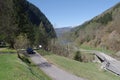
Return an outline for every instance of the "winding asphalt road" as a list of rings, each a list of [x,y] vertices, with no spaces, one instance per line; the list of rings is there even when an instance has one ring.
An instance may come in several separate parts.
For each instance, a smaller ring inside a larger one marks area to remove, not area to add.
[[[82,78],[76,76],[61,69],[52,64],[51,64],[44,58],[39,54],[37,53],[35,54],[30,55],[31,60],[37,65],[38,65],[40,69],[41,69],[49,76],[54,80],[86,80]],[[66,62],[66,64],[67,64],[67,63]]]
[[[104,57],[104,61],[102,62],[103,64],[102,65],[108,70],[118,75],[120,75],[120,61],[117,60],[108,55],[105,54],[101,52],[98,52],[94,54],[97,55],[99,54],[99,56]]]
[[[102,68],[103,66],[105,70],[106,69],[120,76],[120,61],[119,61],[114,58],[113,58],[110,56],[102,52],[93,50],[84,50],[80,49],[82,50],[79,49],[79,50],[84,52],[93,53],[98,57],[103,60],[102,64]],[[77,48],[76,47],[76,49],[77,49]]]

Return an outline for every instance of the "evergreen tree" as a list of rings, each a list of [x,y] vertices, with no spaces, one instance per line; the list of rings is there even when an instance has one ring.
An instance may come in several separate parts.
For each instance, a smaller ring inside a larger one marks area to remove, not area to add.
[[[74,58],[76,60],[82,62],[82,56],[80,51],[77,51]]]
[[[35,45],[39,45],[39,44],[43,46],[43,48],[47,48],[48,41],[47,38],[48,38],[44,27],[43,23],[41,22],[37,30],[37,27],[36,30],[35,41]]]
[[[2,7],[0,7],[4,9],[1,10],[0,21],[0,38],[3,42],[3,40],[10,44],[10,47],[14,48],[13,47],[14,43],[14,39],[16,36],[17,28],[17,24],[15,23],[16,19],[15,21],[16,17],[15,19],[15,13],[14,15],[15,12],[13,8],[13,4],[12,0],[8,0],[5,2],[3,1],[2,3],[1,1]]]

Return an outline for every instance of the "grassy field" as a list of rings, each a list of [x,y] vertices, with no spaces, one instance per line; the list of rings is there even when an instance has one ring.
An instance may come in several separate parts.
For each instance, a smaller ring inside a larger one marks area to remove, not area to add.
[[[0,54],[0,80],[51,80],[47,75],[42,72],[39,68],[32,64],[29,66],[21,61],[22,60],[18,59],[16,54]]]
[[[73,60],[63,57],[49,53],[48,52],[48,56],[45,51],[43,52],[41,51],[40,51],[43,55],[44,53],[45,52],[46,56],[45,54],[44,56],[45,58],[52,63],[65,70],[78,76],[81,77],[85,78],[89,80],[120,80],[120,77],[117,76],[109,72],[105,71],[101,69],[100,68],[100,64],[96,63],[89,63],[91,62],[87,63],[84,63]]]

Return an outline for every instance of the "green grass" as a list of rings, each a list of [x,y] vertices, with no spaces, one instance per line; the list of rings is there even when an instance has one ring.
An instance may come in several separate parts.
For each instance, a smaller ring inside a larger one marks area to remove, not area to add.
[[[40,49],[41,50],[35,50],[43,56],[53,54],[50,52],[48,52],[44,50]]]
[[[65,70],[78,76],[81,77],[85,78],[89,80],[120,80],[120,77],[117,76],[109,72],[105,71],[101,69],[100,68],[100,64],[96,63],[84,63],[73,60],[63,57],[56,55],[52,54],[50,55],[46,55],[44,56],[47,60],[61,68]]]
[[[16,53],[16,50],[14,49],[4,48],[0,48],[0,53]]]
[[[80,47],[81,49],[90,50],[95,50],[103,52],[107,54],[111,54],[110,55],[115,53],[115,52],[104,48],[100,48],[96,47],[97,48],[86,45],[81,45]]]
[[[0,54],[0,80],[51,80],[47,75],[42,72],[39,68],[33,65],[33,64],[28,66],[28,65],[24,63],[19,59],[18,59],[16,54]]]

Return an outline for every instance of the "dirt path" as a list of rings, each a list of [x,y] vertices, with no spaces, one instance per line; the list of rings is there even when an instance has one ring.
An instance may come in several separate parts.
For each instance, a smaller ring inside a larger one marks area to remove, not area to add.
[[[85,80],[82,78],[78,77],[63,70],[59,68],[52,64],[48,63],[48,61],[40,55],[38,54],[37,54],[30,55],[31,58],[34,63],[39,66],[40,70],[41,69],[54,80]]]

